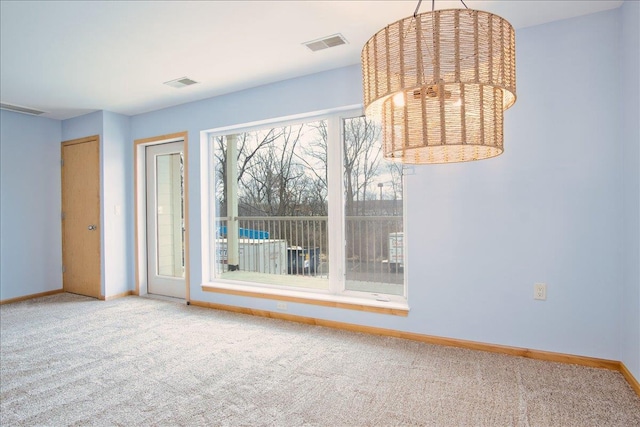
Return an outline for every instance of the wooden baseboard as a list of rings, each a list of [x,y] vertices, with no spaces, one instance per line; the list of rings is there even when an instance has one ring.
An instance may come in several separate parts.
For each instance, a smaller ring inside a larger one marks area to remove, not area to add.
[[[134,295],[135,291],[131,290],[117,294],[112,295],[104,297],[106,296],[100,295],[99,299],[104,301],[111,300],[128,296]]]
[[[620,362],[620,371],[624,377],[630,385],[635,392],[640,396],[640,383],[628,369],[623,362]]]
[[[33,294],[2,300],[0,300],[0,305],[6,304],[23,301],[35,298],[47,296],[62,293],[65,291],[62,289],[58,289],[56,290],[49,291]]]
[[[202,301],[190,300],[191,305],[233,312],[290,321],[312,325],[322,326],[356,332],[407,339],[425,343],[503,354],[539,360],[585,366],[620,371],[636,392],[640,395],[640,386],[637,381],[624,365],[618,361],[537,350],[499,345],[449,338],[421,334],[347,323],[320,319],[277,312],[240,307]]]

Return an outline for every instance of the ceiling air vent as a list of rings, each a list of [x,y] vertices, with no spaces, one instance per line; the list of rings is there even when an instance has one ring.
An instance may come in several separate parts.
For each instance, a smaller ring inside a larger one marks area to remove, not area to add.
[[[181,78],[175,79],[170,81],[164,82],[164,84],[174,88],[181,88],[195,84],[199,83],[187,77],[183,77]]]
[[[0,103],[0,109],[4,109],[10,111],[26,114],[33,115],[40,115],[46,113],[43,111],[37,110],[25,107],[9,104],[4,103]]]
[[[340,34],[337,34],[315,40],[303,43],[303,44],[313,52],[337,46],[342,45],[347,43],[346,39]]]

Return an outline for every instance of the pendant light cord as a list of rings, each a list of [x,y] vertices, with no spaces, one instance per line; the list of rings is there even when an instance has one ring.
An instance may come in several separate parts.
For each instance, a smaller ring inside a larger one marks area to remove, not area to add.
[[[413,15],[414,18],[416,18],[420,7],[422,2],[422,0],[418,0],[418,3]],[[435,0],[432,0],[432,12],[436,11],[435,10]],[[464,1],[465,0],[460,0],[466,9],[468,9],[468,7]]]
[[[416,8],[414,12],[413,17],[416,18],[417,16],[417,14],[419,10],[422,0],[419,0]]]

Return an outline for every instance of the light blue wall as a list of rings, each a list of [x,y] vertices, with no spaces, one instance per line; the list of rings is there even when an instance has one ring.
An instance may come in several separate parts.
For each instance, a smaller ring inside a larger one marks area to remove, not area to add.
[[[61,216],[61,171],[60,167],[61,149],[61,123],[57,121],[0,110],[0,300],[55,290],[62,289]]]
[[[419,309],[420,325],[427,333],[471,340],[612,359],[618,359],[621,264],[621,178],[619,172],[622,160],[618,128],[618,13],[613,11],[532,27],[516,32],[518,102],[505,113],[505,153],[497,158],[472,164],[446,165],[420,168],[418,175],[409,179],[409,197],[410,271],[411,305]],[[533,301],[533,286],[537,281],[548,284],[547,301]]]
[[[133,176],[133,164],[132,160],[133,146],[130,136],[130,117],[106,111],[98,111],[62,121],[62,136],[64,140],[78,139],[94,135],[100,135],[101,229],[101,255],[102,275],[101,295],[108,297],[134,289],[133,280],[133,192],[132,188]]]
[[[640,32],[640,3],[636,2],[626,1],[620,10],[622,24],[621,39],[621,108],[622,126],[621,138],[623,153],[623,182],[624,200],[623,223],[624,227],[623,246],[624,265],[623,274],[622,337],[621,359],[636,378],[640,380],[640,177]]]
[[[103,134],[102,165],[103,183],[102,196],[104,209],[103,214],[103,238],[104,244],[105,296],[117,295],[134,289],[133,278],[133,261],[134,255],[133,248],[134,244],[132,223],[133,205],[133,164],[132,160],[133,146],[130,136],[130,117],[110,112],[103,111]]]
[[[506,153],[499,158],[471,164],[416,167],[416,174],[407,177],[408,257],[410,314],[407,318],[289,303],[288,312],[293,314],[455,338],[620,360],[622,286],[622,207],[622,151],[619,127],[619,12],[612,11],[520,30],[517,34],[518,103],[506,113]],[[133,117],[132,130],[133,139],[189,130],[191,258],[191,299],[275,311],[275,301],[202,292],[199,183],[200,175],[199,131],[206,129],[299,113],[361,103],[361,79],[358,65]],[[542,281],[548,284],[548,301],[533,301],[533,284]]]
[[[62,121],[62,140],[65,141],[83,138],[95,135],[99,135],[102,140],[103,118],[103,111],[97,111],[95,112],[76,117]]]

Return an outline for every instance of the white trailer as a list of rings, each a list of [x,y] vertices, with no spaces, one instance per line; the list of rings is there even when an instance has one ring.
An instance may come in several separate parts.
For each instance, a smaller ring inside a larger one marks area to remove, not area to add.
[[[389,233],[389,247],[388,245],[389,256],[388,260],[390,269],[393,271],[401,271],[404,267],[404,243],[403,232],[397,232],[393,233]]]
[[[238,238],[239,264],[239,269],[243,271],[264,273],[271,274],[287,274],[287,244],[285,240],[269,239],[252,239]],[[216,247],[217,263],[226,264],[228,259],[227,248],[227,238],[222,239],[216,239]]]

